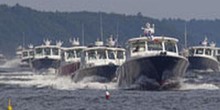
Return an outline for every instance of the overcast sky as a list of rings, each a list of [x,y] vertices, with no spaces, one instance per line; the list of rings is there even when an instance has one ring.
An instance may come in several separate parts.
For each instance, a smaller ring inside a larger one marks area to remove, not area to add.
[[[18,3],[23,6],[31,7],[31,8],[43,11],[57,11],[55,10],[64,11],[89,11],[96,12],[100,11],[109,13],[112,12],[120,14],[135,15],[139,12],[140,12],[145,16],[162,19],[163,18],[179,18],[187,20],[195,18],[196,19],[220,19],[220,0],[0,0],[0,4],[7,4],[11,6],[16,4],[17,3]]]

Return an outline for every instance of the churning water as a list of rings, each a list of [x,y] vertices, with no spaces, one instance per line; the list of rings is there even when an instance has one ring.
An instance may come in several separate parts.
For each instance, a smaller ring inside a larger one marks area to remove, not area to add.
[[[112,110],[219,110],[220,106],[220,73],[204,72],[200,73],[190,72],[186,74],[182,81],[181,87],[179,90],[167,91],[133,91],[119,90],[116,83],[109,83],[105,84],[97,83],[90,83],[85,80],[79,83],[74,83],[69,77],[59,76],[55,74],[37,74],[30,71],[17,71],[17,69],[12,69],[17,66],[12,62],[12,66],[9,64],[6,66],[0,67],[4,70],[8,67],[7,71],[1,71],[0,76],[0,110],[6,110],[7,108],[9,97],[11,100],[13,109],[16,110],[105,110],[103,109]],[[111,95],[109,100],[105,100],[105,86],[107,86]],[[13,67],[10,72],[10,66]]]

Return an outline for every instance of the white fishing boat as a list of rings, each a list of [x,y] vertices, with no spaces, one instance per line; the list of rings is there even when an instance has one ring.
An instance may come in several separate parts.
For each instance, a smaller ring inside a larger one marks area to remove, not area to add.
[[[61,65],[59,69],[59,74],[62,75],[73,75],[74,72],[79,69],[80,65],[80,59],[82,50],[83,50],[87,47],[85,46],[80,45],[79,39],[75,39],[71,40],[70,38],[70,41],[72,45],[71,47],[62,47],[63,54],[63,58],[61,62]]]
[[[20,60],[21,58],[20,67],[26,67],[31,68],[32,66],[32,61],[34,57],[34,47],[31,43],[29,46],[28,44],[28,48],[22,48],[21,53]]]
[[[47,70],[51,68],[52,69],[58,69],[60,67],[61,57],[62,59],[61,54],[61,47],[62,43],[61,41],[57,42],[56,41],[56,45],[51,44],[51,41],[50,40],[46,40],[45,39],[44,44],[37,46],[35,46],[34,51],[34,57],[32,61],[32,66],[35,71]]]
[[[103,45],[103,42],[98,40],[95,43],[95,45],[89,46],[85,49],[82,52],[81,60],[80,69],[76,71],[75,75],[72,79],[76,82],[78,82],[84,79],[85,78],[93,78],[88,81],[95,82],[109,82],[113,80],[116,76],[115,71],[116,73],[116,69],[125,61],[125,49],[116,46],[115,43],[115,39],[114,41],[112,37],[110,37],[107,45]]]
[[[220,58],[219,59],[220,53],[220,49],[215,46],[217,45],[213,42],[209,43],[208,42],[207,36],[201,43],[201,45],[195,46],[193,46],[189,47],[189,52],[188,59],[190,63],[189,68],[188,66],[188,71],[210,71],[210,70],[215,72],[219,72],[220,70],[220,62],[219,64]]]
[[[128,43],[127,53],[128,53],[126,61],[119,67],[117,71],[118,77],[118,84],[120,88],[125,89],[139,89],[148,90],[169,89],[179,87],[181,77],[183,76],[189,64],[187,58],[184,57],[179,54],[178,45],[177,46],[178,40],[178,39],[172,37],[162,36],[155,36],[153,35],[155,31],[154,29],[154,25],[152,26],[148,23],[147,22],[146,27],[142,28],[144,31],[144,35],[143,35],[139,37],[135,37],[128,40],[127,45]]]

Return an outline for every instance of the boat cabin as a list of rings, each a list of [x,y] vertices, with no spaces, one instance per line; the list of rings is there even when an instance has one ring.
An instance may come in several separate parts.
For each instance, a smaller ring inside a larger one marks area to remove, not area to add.
[[[46,58],[44,57],[56,59],[61,59],[61,48],[62,42],[57,42],[56,45],[51,45],[51,43],[50,45],[51,41],[47,40],[43,42],[46,43],[40,46],[36,46],[34,50],[34,58]]]
[[[178,55],[178,48],[177,44],[178,40],[174,38],[159,36],[155,37],[151,37],[153,38],[146,37],[142,37],[130,39],[128,42],[129,56],[131,57],[136,56],[140,56],[145,55],[143,56],[149,55],[166,54],[174,55]]]
[[[62,50],[62,54],[63,60],[66,62],[70,62],[68,63],[73,62],[80,62],[80,59],[82,50],[83,50],[87,47],[85,46],[80,46],[80,44],[79,39],[74,39],[76,38],[72,39],[69,40],[72,45],[71,47],[63,47]]]
[[[16,50],[16,57],[20,59],[22,58],[22,52],[24,48],[22,46],[18,46]]]
[[[84,46],[76,46],[78,47],[73,47],[63,48],[63,58],[65,62],[79,62],[80,61],[81,53],[86,47]]]
[[[220,55],[220,53],[219,49],[215,47],[217,45],[213,42],[212,41],[209,45],[207,38],[205,38],[204,41],[202,41],[200,46],[193,46],[189,48],[189,56],[209,56],[214,57]]]
[[[121,48],[117,48],[101,47],[94,47],[92,48],[88,48],[84,50],[82,56],[82,61],[81,59],[83,67],[83,68],[92,67],[92,66],[105,65],[113,64],[116,65],[121,65],[125,60],[125,50]]]
[[[111,45],[107,46],[104,46],[102,41],[96,41],[95,46],[91,46],[83,50],[82,53],[81,61],[82,63],[81,67],[83,68],[94,67],[92,66],[107,65],[111,64],[116,65],[120,65],[124,62],[126,57],[125,56],[125,49]],[[109,40],[109,41],[113,42],[110,40]],[[112,42],[111,44],[113,44]]]
[[[196,46],[197,47],[193,47],[189,48],[189,56],[201,55],[204,56],[204,55],[209,56],[215,56],[216,54],[216,48],[210,47]]]
[[[24,61],[28,61],[33,59],[34,55],[34,49],[32,48],[34,48],[32,44],[28,45],[28,48],[26,49],[22,49],[21,60]]]
[[[134,57],[158,55],[179,55],[178,47],[177,42],[178,44],[178,39],[171,37],[160,36],[156,36],[152,35],[155,33],[155,28],[154,23],[152,26],[148,23],[147,22],[145,27],[142,27],[142,29],[144,33],[144,35],[142,35],[139,37],[132,38],[128,40],[127,53],[128,51],[128,57]]]
[[[32,49],[26,49],[22,51],[22,59],[21,57],[22,61],[29,60],[33,59],[34,57],[34,50]]]

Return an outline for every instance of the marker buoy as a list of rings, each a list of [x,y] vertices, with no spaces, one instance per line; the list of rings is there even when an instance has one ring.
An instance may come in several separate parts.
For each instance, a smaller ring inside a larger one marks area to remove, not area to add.
[[[110,94],[108,90],[107,91],[107,86],[105,86],[106,90],[105,93],[105,97],[108,101],[110,98]]]
[[[8,103],[8,110],[13,110],[12,106],[11,105],[11,100],[9,98]]]
[[[110,94],[107,90],[105,93],[105,96],[108,101],[110,98]]]

